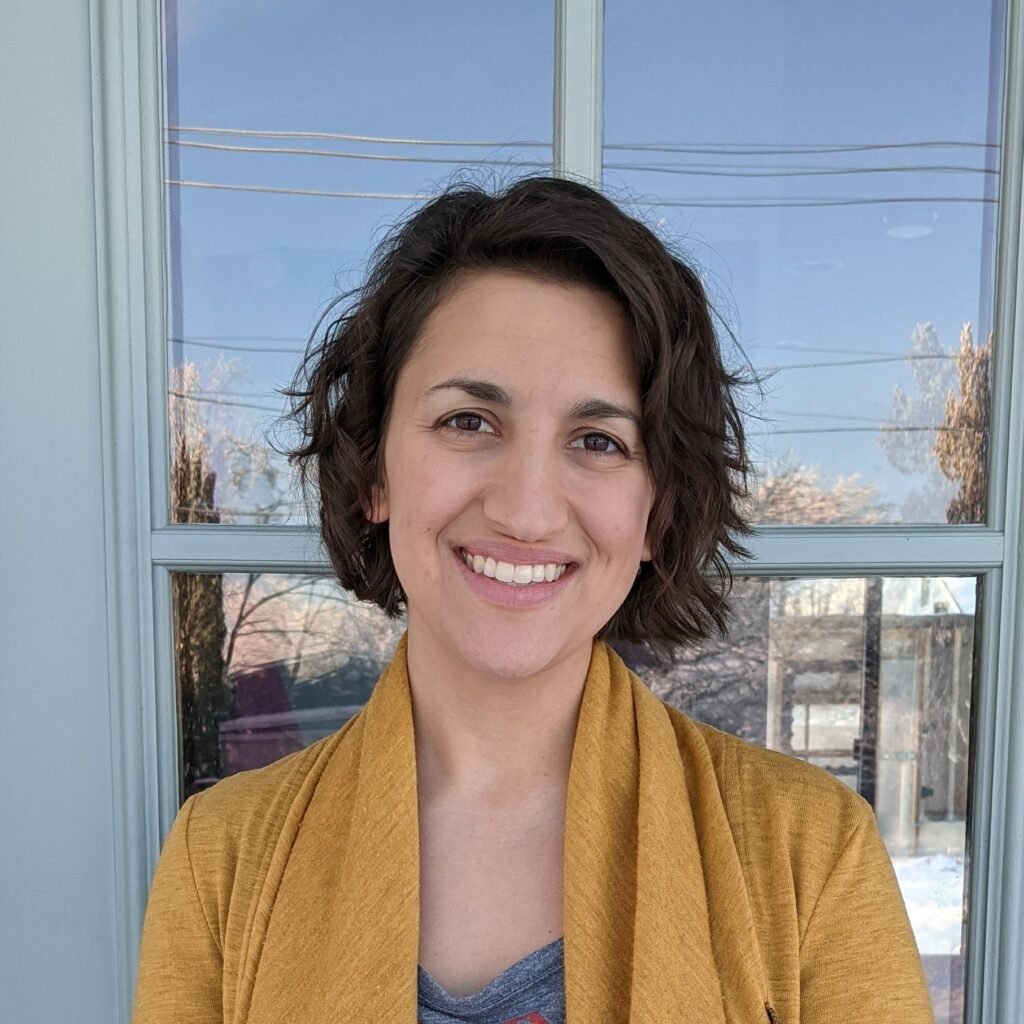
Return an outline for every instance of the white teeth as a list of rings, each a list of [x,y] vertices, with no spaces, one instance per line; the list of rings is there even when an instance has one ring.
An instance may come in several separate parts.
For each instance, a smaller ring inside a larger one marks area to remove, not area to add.
[[[464,551],[462,555],[467,566],[476,574],[481,574],[507,584],[520,586],[544,582],[552,582],[560,578],[566,571],[568,565],[555,563],[535,564],[514,564],[478,555],[474,555]]]

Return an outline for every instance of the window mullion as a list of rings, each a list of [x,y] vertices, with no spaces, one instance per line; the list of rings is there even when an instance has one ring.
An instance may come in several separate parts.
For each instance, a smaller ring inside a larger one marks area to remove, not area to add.
[[[554,111],[554,167],[556,175],[597,183],[601,178],[602,121],[603,0],[556,0]]]
[[[792,528],[764,528],[748,541],[755,559],[733,563],[734,572],[743,575],[781,575],[948,574],[981,572],[1001,565],[1003,556],[1003,536],[986,528],[954,527],[896,528],[876,526],[844,529],[828,527]],[[151,540],[154,563],[168,568],[201,571],[205,569],[250,569],[307,572],[331,571],[315,530],[296,527],[266,527],[195,524],[173,526],[153,531]]]
[[[975,573],[1000,566],[1003,560],[1003,536],[985,527],[870,527],[801,527],[764,528],[746,542],[754,559],[734,563],[733,568],[736,573],[760,575],[845,575],[882,574],[943,575],[961,572]]]
[[[1020,229],[1024,201],[1024,5],[1021,0],[1008,0],[1007,11],[1001,165],[995,289],[996,300],[992,381],[990,520],[1002,530],[1006,559],[1002,571],[991,574],[984,587],[979,682],[973,741],[975,764],[972,792],[970,884],[971,902],[967,937],[966,1020],[985,1024],[1024,1019],[1024,886],[1024,864],[1019,841],[1024,832],[1024,631],[1020,626],[1024,607],[1024,526],[1021,507],[1024,500],[1024,307],[1024,235]]]
[[[187,571],[255,571],[313,573],[332,571],[316,530],[297,527],[283,527],[177,525],[153,531],[152,538],[153,561],[155,565],[174,570]]]

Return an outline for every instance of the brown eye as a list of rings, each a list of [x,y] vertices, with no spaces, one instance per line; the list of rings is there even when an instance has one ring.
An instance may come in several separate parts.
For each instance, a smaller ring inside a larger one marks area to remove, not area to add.
[[[450,428],[460,432],[471,433],[494,433],[489,423],[479,414],[464,412],[454,414],[441,421],[442,426]]]
[[[582,450],[599,454],[625,454],[625,450],[619,443],[609,436],[601,433],[588,433],[576,439],[576,441],[582,441]],[[573,446],[579,447],[574,441]]]

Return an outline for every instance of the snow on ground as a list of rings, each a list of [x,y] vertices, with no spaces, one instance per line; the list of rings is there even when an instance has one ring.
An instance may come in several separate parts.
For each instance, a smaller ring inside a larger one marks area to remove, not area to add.
[[[892,858],[921,955],[952,955],[960,953],[964,887],[964,861],[962,857],[943,855]]]

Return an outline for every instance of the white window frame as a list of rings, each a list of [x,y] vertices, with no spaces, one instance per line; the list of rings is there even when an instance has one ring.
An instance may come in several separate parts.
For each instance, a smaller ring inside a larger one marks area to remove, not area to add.
[[[161,6],[158,0],[90,0],[101,349],[106,550],[115,825],[119,984],[122,1021],[129,1020],[139,936],[153,867],[178,805],[178,732],[171,624],[170,574],[178,570],[330,571],[315,535],[300,527],[186,526],[168,522],[168,452],[165,335],[165,220],[161,131],[162,107]],[[972,1024],[1024,1022],[1024,616],[1024,241],[1020,230],[1024,195],[1024,0],[1008,0],[1001,174],[995,285],[995,339],[990,456],[990,524],[983,526],[764,527],[753,539],[754,560],[737,567],[745,575],[874,575],[979,573],[983,580],[983,610],[978,637],[980,674],[974,705],[969,874],[970,906],[965,1019]],[[556,173],[598,183],[601,171],[602,40],[603,0],[555,0],[554,148]]]

